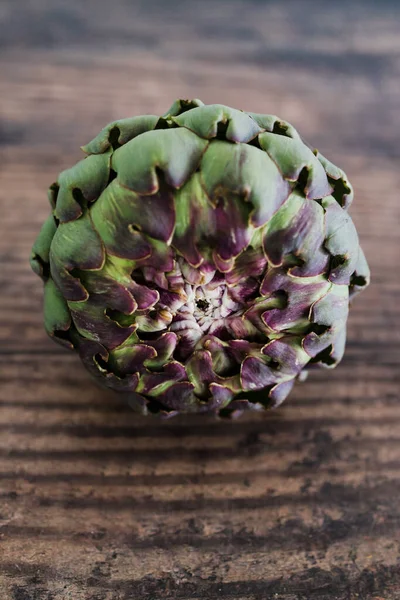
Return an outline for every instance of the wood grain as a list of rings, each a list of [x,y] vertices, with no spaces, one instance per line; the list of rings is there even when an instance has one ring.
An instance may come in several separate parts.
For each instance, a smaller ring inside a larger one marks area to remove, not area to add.
[[[394,1],[317,3],[313,0],[190,2],[134,1],[96,1],[4,1],[0,11],[0,215],[0,600],[159,600],[163,599],[308,600],[399,600],[400,594],[400,307],[398,161],[400,46],[398,31],[400,8]],[[197,97],[250,110],[277,114],[292,122],[316,147],[345,169],[357,192],[352,214],[372,269],[373,285],[356,300],[351,310],[346,358],[335,371],[317,371],[295,389],[285,406],[274,412],[225,423],[207,418],[180,417],[168,422],[139,418],[112,393],[97,388],[74,355],[54,345],[43,333],[40,282],[29,270],[28,259],[31,245],[48,211],[46,189],[60,171],[80,158],[79,150],[107,121],[144,112],[163,113],[176,97]]]

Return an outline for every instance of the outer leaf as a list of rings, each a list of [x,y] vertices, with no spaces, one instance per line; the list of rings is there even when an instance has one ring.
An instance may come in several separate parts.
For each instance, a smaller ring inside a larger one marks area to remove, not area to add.
[[[326,212],[326,237],[324,245],[334,259],[329,275],[329,280],[337,284],[342,284],[349,285],[351,276],[356,268],[358,257],[358,235],[350,216],[344,211],[339,206],[334,198],[330,196],[326,198],[321,202]]]
[[[106,189],[92,208],[91,213],[93,224],[103,243],[108,254],[125,259],[136,260],[151,256],[151,244],[143,233],[136,226],[137,211],[134,207],[140,203],[140,196],[122,186],[115,179]]]
[[[34,272],[45,280],[47,280],[48,276],[47,270],[50,260],[50,250],[51,244],[57,229],[56,223],[52,214],[51,214],[44,223],[32,249],[30,261],[31,266]]]
[[[136,390],[139,380],[139,375],[136,373],[120,377],[109,371],[107,367],[107,363],[109,355],[106,349],[96,341],[88,340],[79,336],[75,341],[82,361],[85,366],[89,371],[99,382],[102,385],[121,392],[132,392]]]
[[[350,284],[350,298],[352,298],[363,290],[367,286],[369,285],[370,279],[370,270],[363,250],[359,246],[358,253],[358,257],[354,272],[351,277]]]
[[[94,202],[105,188],[108,182],[110,170],[109,166],[110,160],[109,154],[90,156],[79,162],[72,168],[62,172],[59,176],[58,181],[59,188],[56,201],[55,212],[56,217],[62,222],[67,222],[76,219],[81,216],[84,208],[83,203]]]
[[[334,189],[332,193],[340,206],[347,210],[350,206],[353,200],[354,194],[353,189],[346,175],[343,171],[328,160],[321,154],[317,150],[316,156],[321,163]]]
[[[177,116],[184,112],[200,106],[204,106],[204,104],[201,100],[197,99],[187,100],[189,99],[177,99],[163,116],[165,118]]]
[[[196,169],[209,142],[200,138],[188,130],[183,129],[177,129],[150,131],[137,138],[133,139],[122,147],[115,151],[112,158],[112,167],[118,174],[118,179],[121,185],[140,194],[153,194],[159,190],[159,179],[157,175],[157,169],[162,171],[167,184],[175,188],[181,187]]]
[[[291,265],[293,258],[298,264],[290,269],[291,274],[297,276],[312,277],[325,272],[329,261],[329,256],[323,246],[325,235],[325,217],[323,208],[319,203],[305,199],[299,191],[294,191],[286,202],[268,223],[264,230],[263,246],[270,263],[276,266]]]
[[[299,139],[295,139],[272,133],[263,133],[258,137],[261,148],[266,151],[270,157],[278,167],[284,178],[292,182],[297,182],[303,169],[307,170],[307,181],[303,190],[308,200],[323,198],[332,192],[332,188],[329,183],[322,165],[309,148]]]
[[[160,117],[152,115],[141,116],[118,120],[109,124],[90,142],[81,148],[86,154],[102,154],[114,146],[121,146],[141,134],[154,129]]]
[[[262,283],[261,291],[264,296],[274,296],[283,292],[286,297],[286,305],[282,308],[274,308],[265,311],[262,315],[262,319],[271,331],[277,332],[282,331],[290,331],[294,333],[308,325],[308,320],[310,308],[316,301],[326,296],[332,285],[322,276],[304,279],[288,276],[282,269],[271,269],[267,274]]]
[[[219,124],[224,124],[226,128],[225,136],[227,140],[246,143],[253,139],[255,136],[263,131],[252,118],[245,113],[219,104],[207,105],[187,111],[180,115],[172,119],[174,123],[187,128],[203,138],[207,139],[211,139],[217,136]]]
[[[53,238],[50,253],[51,274],[57,286],[61,291],[66,300],[79,301],[86,300],[88,295],[78,278],[70,274],[73,269],[92,270],[98,270],[102,268],[105,258],[104,249],[100,239],[94,229],[88,211],[77,220],[62,224],[58,228]]]
[[[217,140],[212,142],[204,155],[201,165],[201,171],[205,189],[212,201],[216,204],[219,197],[228,191],[243,197],[252,207],[249,220],[251,225],[260,226],[265,224],[288,198],[291,190],[289,183],[283,180],[278,168],[268,156],[260,152],[257,148],[243,144],[228,144],[222,141]]]
[[[272,132],[278,132],[282,135],[295,139],[301,139],[298,133],[294,127],[287,122],[280,119],[274,115],[267,115],[256,113],[247,112],[248,115],[252,117],[259,126],[267,131]]]
[[[61,343],[72,349],[72,345],[71,342],[60,337],[59,333],[68,331],[71,326],[71,317],[67,303],[51,278],[45,282],[44,289],[44,323],[47,333]]]

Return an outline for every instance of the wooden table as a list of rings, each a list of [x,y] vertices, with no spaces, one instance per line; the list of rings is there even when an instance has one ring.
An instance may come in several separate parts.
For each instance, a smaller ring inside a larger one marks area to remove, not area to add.
[[[400,350],[399,76],[400,72],[399,5],[394,3],[320,3],[304,1],[171,3],[79,2],[41,2],[41,9],[26,1],[1,3],[0,24],[1,55],[0,274],[0,600],[158,600],[165,599],[394,600],[400,598]],[[336,371],[318,371],[294,391],[285,405],[275,412],[228,422],[183,417],[167,422],[137,418],[117,397],[96,388],[76,357],[47,340],[42,327],[41,284],[28,267],[29,249],[48,211],[46,189],[60,171],[80,158],[78,148],[111,119],[147,112],[164,112],[177,96],[224,103],[258,112],[275,113],[292,122],[311,142],[346,170],[356,189],[356,200],[351,211],[372,269],[373,285],[355,301],[350,317],[347,355]]]

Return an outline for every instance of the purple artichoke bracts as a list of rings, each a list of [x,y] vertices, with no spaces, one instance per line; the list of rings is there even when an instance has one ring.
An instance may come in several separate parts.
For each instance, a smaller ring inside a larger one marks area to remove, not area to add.
[[[77,350],[86,367],[103,384],[124,394],[137,411],[171,416],[183,412],[209,412],[225,415],[279,405],[309,364],[333,367],[343,358],[349,299],[369,283],[369,270],[348,211],[354,194],[344,172],[306,145],[292,126],[272,115],[248,113],[220,105],[204,105],[198,100],[177,100],[164,116],[143,116],[115,121],[83,148],[88,157],[60,175],[48,192],[52,210],[33,247],[31,266],[44,280],[44,317],[46,332],[65,346]]]

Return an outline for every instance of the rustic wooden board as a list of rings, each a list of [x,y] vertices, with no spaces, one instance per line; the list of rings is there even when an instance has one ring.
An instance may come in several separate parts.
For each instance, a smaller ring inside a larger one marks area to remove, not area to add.
[[[202,2],[112,2],[95,1],[79,1],[3,2],[0,14],[0,218],[0,600],[158,600],[162,598],[260,600],[395,600],[400,598],[400,306],[398,162],[400,45],[398,34],[400,8],[394,1],[317,3],[311,0]],[[29,271],[29,249],[47,213],[46,189],[60,171],[79,159],[79,148],[110,120],[145,112],[163,113],[177,96],[224,103],[258,112],[276,113],[290,121],[317,147],[346,170],[357,191],[352,213],[372,269],[373,286],[356,300],[351,312],[347,356],[336,371],[318,371],[296,388],[288,402],[277,411],[229,422],[184,417],[166,422],[138,418],[112,393],[97,389],[75,356],[48,341],[42,328],[40,281]]]

